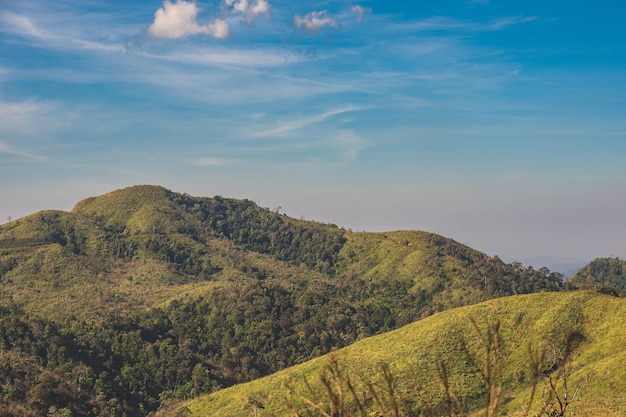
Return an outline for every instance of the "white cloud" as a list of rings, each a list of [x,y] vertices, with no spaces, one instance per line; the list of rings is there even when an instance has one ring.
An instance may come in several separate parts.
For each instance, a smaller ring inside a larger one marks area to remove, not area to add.
[[[162,7],[155,12],[155,20],[149,28],[148,33],[153,37],[174,39],[181,38],[191,35],[207,34],[216,38],[221,39],[228,38],[230,31],[229,25],[224,19],[215,19],[213,23],[202,25],[198,24],[197,20],[197,16],[200,10],[194,0],[189,2],[178,0],[175,3],[165,0]]]
[[[360,5],[356,5],[351,8],[351,12],[357,15],[357,19],[358,21],[362,21],[365,14],[371,13],[373,9],[369,8],[366,8]]]
[[[296,28],[306,30],[304,31],[312,32],[316,31],[326,26],[331,27],[336,27],[337,25],[336,21],[330,17],[328,15],[327,11],[323,11],[311,12],[303,17],[297,14],[294,17],[294,24]]]
[[[257,0],[253,2],[246,0],[223,0],[223,4],[225,7],[230,9],[232,13],[242,13],[246,16],[246,21],[249,22],[253,21],[257,16],[262,15],[269,16],[269,11],[271,6],[267,0]]]

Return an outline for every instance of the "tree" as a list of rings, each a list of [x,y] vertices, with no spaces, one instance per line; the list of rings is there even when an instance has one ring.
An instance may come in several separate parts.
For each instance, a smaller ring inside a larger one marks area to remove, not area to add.
[[[531,393],[527,405],[522,407],[525,417],[535,416],[558,417],[566,417],[570,405],[576,400],[579,393],[588,383],[588,377],[573,390],[570,384],[568,366],[574,347],[581,335],[576,332],[570,332],[564,345],[559,346],[554,343],[542,349],[538,356],[529,347],[529,361],[533,382]],[[541,407],[537,413],[531,413],[538,386],[543,379],[546,384],[541,395]]]

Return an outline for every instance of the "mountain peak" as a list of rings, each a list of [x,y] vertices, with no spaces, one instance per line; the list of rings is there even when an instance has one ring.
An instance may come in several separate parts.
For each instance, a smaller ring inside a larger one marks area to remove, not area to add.
[[[139,203],[154,202],[166,198],[171,191],[161,186],[155,185],[135,185],[109,192],[100,196],[90,197],[80,201],[73,207],[72,212],[80,212],[91,209],[93,206],[118,203]]]
[[[113,191],[97,197],[90,197],[79,202],[75,205],[71,212],[75,214],[89,215],[104,218],[113,223],[125,223],[136,213],[151,207],[165,207],[170,204],[170,197],[173,193],[169,190],[161,186],[153,185],[137,185]]]

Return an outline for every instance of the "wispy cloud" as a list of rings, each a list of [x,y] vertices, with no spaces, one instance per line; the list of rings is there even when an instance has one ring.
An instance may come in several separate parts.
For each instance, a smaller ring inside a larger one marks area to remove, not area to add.
[[[208,167],[223,166],[227,166],[235,164],[238,162],[236,159],[223,158],[213,157],[204,157],[202,158],[198,158],[191,161],[192,164],[196,166]]]
[[[49,35],[35,26],[33,22],[28,17],[20,15],[7,11],[0,11],[0,20],[5,26],[4,31],[11,31],[21,35],[43,39],[49,37]]]
[[[512,17],[506,17],[493,20],[484,25],[481,25],[482,29],[486,31],[495,31],[504,29],[510,26],[527,23],[533,22],[538,20],[538,16],[516,16]]]
[[[373,12],[371,8],[367,8],[360,5],[355,5],[351,8],[351,12],[355,14],[357,18],[358,21],[362,21],[365,15]]]
[[[42,160],[46,160],[46,158],[42,156],[36,155],[13,147],[8,144],[4,141],[0,139],[0,154],[6,154],[24,157],[29,159]]]
[[[285,70],[267,70],[241,65],[223,66],[212,64],[193,66],[177,61],[172,57],[162,58],[163,62],[141,60],[140,56],[129,68],[123,68],[125,82],[137,83],[153,88],[156,94],[179,97],[192,102],[221,106],[243,105],[248,106],[264,103],[273,103],[279,106],[284,106],[287,100],[298,100],[345,92],[353,92],[357,91],[352,84],[333,79],[328,81],[312,79],[304,76],[288,76],[291,66]]]
[[[462,20],[444,16],[439,16],[399,25],[400,27],[419,31],[455,31],[478,32],[498,31],[514,25],[532,22],[537,20],[538,18],[534,16],[516,16],[499,18],[484,22],[477,22]]]
[[[51,126],[42,126],[42,118],[46,118],[55,110],[54,104],[44,103],[34,100],[28,100],[16,102],[12,101],[5,101],[0,97],[0,134],[15,133],[36,134],[43,129],[47,129]]]
[[[96,41],[92,41],[70,36],[60,35],[52,31],[42,28],[29,17],[7,11],[0,11],[0,22],[4,25],[0,25],[0,32],[6,32],[23,37],[36,40],[60,49],[84,49],[119,52],[123,49],[118,45],[112,45]]]
[[[197,16],[200,11],[195,1],[185,2],[187,1],[177,0],[175,3],[165,0],[162,7],[155,12],[155,18],[153,23],[148,29],[148,34],[154,37],[161,38],[176,39],[194,35],[206,34],[219,39],[224,39],[228,37],[230,33],[229,23],[222,19],[216,19],[211,23],[202,25],[197,22]]]
[[[319,30],[325,27],[337,27],[337,22],[333,18],[329,17],[328,12],[325,10],[321,11],[317,11],[311,12],[304,16],[301,16],[297,14],[295,15],[293,20],[294,26],[298,29],[304,30],[308,32],[314,32]]]
[[[356,160],[359,153],[373,144],[368,140],[358,135],[352,130],[346,130],[340,132],[330,139],[330,140],[327,144],[330,148],[336,150],[345,161],[352,161]]]
[[[337,109],[320,114],[286,122],[280,123],[277,127],[270,129],[252,133],[248,136],[252,138],[265,137],[273,137],[282,136],[288,133],[293,132],[314,124],[322,122],[332,117],[340,114],[362,110],[364,109],[363,107],[350,106],[338,109]]]
[[[148,57],[171,62],[211,66],[237,66],[254,68],[269,67],[276,67],[288,64],[303,62],[309,60],[303,55],[299,54],[295,54],[285,50],[272,47],[243,48],[227,47],[204,47],[198,48],[177,48],[176,51],[157,54],[142,52],[138,54]]]

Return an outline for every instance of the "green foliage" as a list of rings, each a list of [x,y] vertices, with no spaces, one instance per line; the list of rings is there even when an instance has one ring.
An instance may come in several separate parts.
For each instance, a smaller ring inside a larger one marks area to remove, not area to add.
[[[171,403],[270,374],[361,340],[396,328],[445,309],[510,294],[559,290],[562,282],[557,275],[506,264],[449,239],[426,232],[351,233],[331,225],[296,220],[244,200],[193,197],[153,186],[137,186],[82,201],[71,212],[45,211],[0,226],[0,302],[16,322],[3,321],[0,333],[10,335],[4,353],[34,367],[12,377],[14,394],[3,410],[22,408],[15,415],[49,411],[79,415],[145,415]],[[25,330],[14,336],[15,329],[51,329],[49,333]],[[84,401],[95,412],[80,408],[75,402]]]
[[[569,287],[581,289],[593,289],[606,294],[613,295],[626,296],[626,261],[616,258],[599,258],[580,269],[576,274],[569,279],[567,283]]]
[[[113,230],[129,241],[132,255],[144,252],[157,254],[163,259],[176,264],[180,264],[199,255],[193,250],[194,243],[201,245],[213,238],[225,238],[250,250],[271,255],[277,259],[307,266],[326,273],[331,273],[338,252],[345,241],[344,231],[334,226],[296,220],[261,207],[248,200],[236,200],[219,197],[209,198],[192,197],[186,194],[178,194],[156,186],[135,186],[78,203],[71,213],[86,215],[97,219],[109,231]],[[186,270],[193,275],[197,270]]]
[[[329,413],[331,400],[353,415],[359,415],[357,399],[367,411],[383,413],[368,390],[369,383],[375,387],[377,395],[389,392],[379,364],[386,363],[393,377],[393,391],[399,409],[405,415],[500,415],[533,415],[560,410],[556,396],[551,394],[551,382],[563,400],[563,375],[566,364],[570,401],[569,410],[577,415],[598,416],[619,416],[626,406],[623,394],[626,383],[626,376],[620,367],[614,369],[610,366],[626,358],[626,335],[621,324],[626,317],[626,305],[623,300],[592,293],[567,293],[563,294],[537,294],[504,298],[440,313],[397,330],[360,341],[327,357],[319,358],[260,380],[219,391],[185,404],[193,416],[249,416],[252,409],[242,406],[247,399],[255,398],[258,416],[286,415],[295,408],[302,415],[322,415],[304,401],[302,396]],[[553,338],[572,317],[568,312],[573,308],[582,312],[581,321],[572,325],[574,336],[562,340]],[[328,393],[328,381],[333,385],[334,395],[338,393],[337,380],[342,384],[343,402],[334,401]],[[329,372],[326,367],[339,360],[341,374]],[[528,401],[534,388],[535,399]],[[383,411],[390,414],[390,406]],[[390,405],[389,400],[380,402]]]
[[[504,298],[440,313],[397,330],[360,341],[327,357],[318,358],[263,379],[223,390],[187,403],[192,416],[248,416],[252,410],[244,406],[246,398],[252,398],[264,408],[257,408],[257,416],[287,415],[295,409],[302,415],[322,415],[302,397],[329,413],[331,402],[342,403],[328,394],[329,381],[335,395],[340,391],[337,382],[342,384],[344,410],[359,416],[358,399],[366,411],[392,414],[389,400],[380,402],[387,405],[383,411],[368,390],[370,383],[379,395],[390,392],[379,364],[386,363],[391,373],[396,403],[404,415],[507,415],[551,415],[562,411],[557,396],[563,401],[565,390],[563,376],[566,372],[570,401],[567,415],[618,416],[626,409],[626,374],[621,367],[611,368],[626,358],[626,335],[621,324],[626,318],[626,303],[621,299],[586,292],[582,293],[536,294]],[[572,332],[563,339],[555,338],[573,317],[576,322],[571,323]],[[341,375],[327,371],[334,361],[339,361]],[[577,309],[583,314],[570,315],[569,311]]]
[[[57,325],[41,319],[31,318],[15,305],[1,305],[0,313],[0,414],[12,416],[37,416],[50,411],[50,415],[91,416],[96,409],[100,415],[107,415],[106,410],[107,406],[90,392],[85,368],[71,358],[79,349],[73,338],[62,332]]]
[[[435,234],[418,231],[404,231],[378,234],[368,233],[348,234],[348,241],[342,250],[338,271],[349,278],[363,281],[361,285],[367,288],[386,287],[385,291],[397,293],[391,297],[394,301],[390,305],[412,305],[417,315],[393,318],[403,325],[438,311],[508,295],[530,293],[542,291],[559,291],[562,287],[562,277],[555,273],[535,271],[532,267],[524,268],[519,264],[506,264],[497,257],[491,257],[452,240]]]

